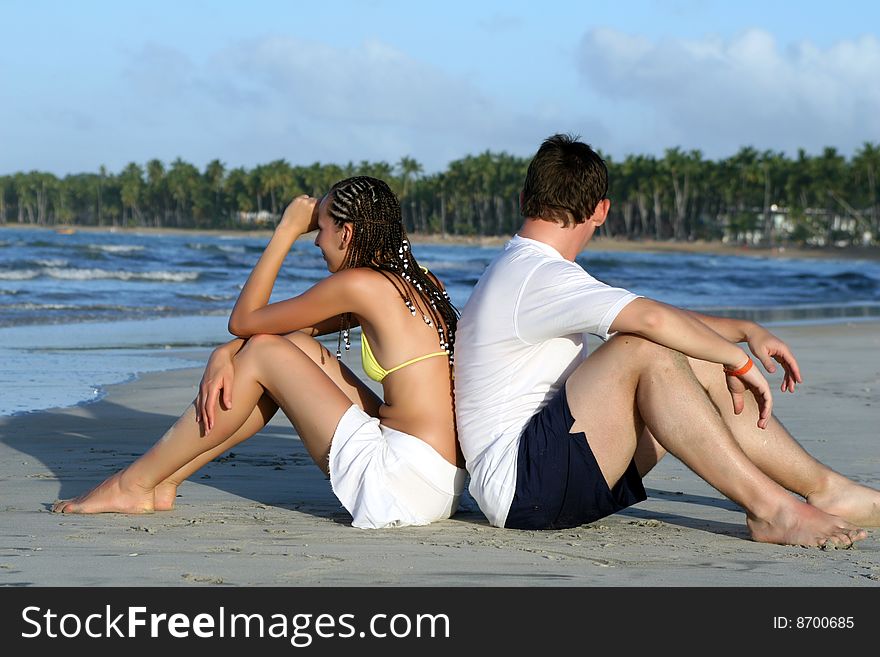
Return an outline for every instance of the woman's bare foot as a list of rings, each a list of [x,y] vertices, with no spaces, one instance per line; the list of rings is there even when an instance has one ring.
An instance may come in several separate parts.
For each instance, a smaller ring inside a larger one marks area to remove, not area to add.
[[[869,527],[880,527],[880,491],[858,484],[840,475],[839,479],[835,477],[833,481],[821,490],[810,494],[807,498],[808,503],[830,514],[836,515],[860,526]]]
[[[169,511],[174,509],[178,485],[167,480],[158,485],[154,490],[154,511]]]
[[[856,541],[866,538],[867,532],[841,518],[829,514],[815,507],[791,497],[789,501],[782,504],[773,516],[767,519],[760,519],[750,514],[746,522],[755,541],[787,545],[848,548]]]
[[[153,491],[126,485],[124,478],[125,470],[115,474],[88,492],[70,500],[62,500],[55,503],[52,510],[57,513],[75,513],[86,514],[111,512],[115,513],[136,514],[151,513],[154,509]]]

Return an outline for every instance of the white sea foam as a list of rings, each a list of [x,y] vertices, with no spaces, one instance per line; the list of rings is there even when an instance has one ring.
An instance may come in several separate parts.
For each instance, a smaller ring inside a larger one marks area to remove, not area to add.
[[[198,272],[151,271],[145,272],[134,272],[119,270],[108,270],[95,268],[85,269],[64,269],[48,268],[43,271],[49,276],[54,278],[72,280],[114,279],[119,280],[148,280],[157,281],[180,282],[196,280],[199,276]]]
[[[80,309],[82,308],[79,306],[68,304],[57,304],[19,303],[0,306],[5,309],[18,310],[57,310]]]
[[[126,253],[144,250],[145,247],[141,245],[113,245],[92,244],[88,245],[89,249],[112,253]]]
[[[22,270],[0,271],[0,280],[29,280],[35,278],[40,274],[40,270],[28,269]]]
[[[194,250],[198,250],[221,251],[227,253],[234,253],[238,254],[245,253],[247,249],[242,245],[231,245],[208,243],[188,243],[187,246]]]
[[[82,312],[93,311],[129,311],[136,310],[146,312],[165,312],[174,311],[173,307],[160,305],[158,306],[133,308],[129,306],[108,304],[79,305],[71,304],[49,303],[42,303],[24,302],[26,303],[0,304],[0,308],[15,310],[28,310],[32,311],[51,310],[74,310]]]
[[[35,263],[41,265],[45,267],[62,267],[66,266],[69,262],[65,259],[57,258],[48,258],[46,259],[38,259],[34,260]]]
[[[204,294],[178,294],[179,297],[204,301],[226,301],[233,300],[237,298],[235,295]]]

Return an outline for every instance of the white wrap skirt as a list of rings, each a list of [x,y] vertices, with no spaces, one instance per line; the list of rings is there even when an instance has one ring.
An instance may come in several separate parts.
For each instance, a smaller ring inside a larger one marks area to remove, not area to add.
[[[329,458],[330,481],[334,493],[353,518],[352,526],[360,528],[378,528],[421,525],[448,518],[456,512],[467,471],[448,462],[427,443],[415,437],[380,424],[379,419],[370,416],[356,405],[352,405],[342,416],[333,437]]]

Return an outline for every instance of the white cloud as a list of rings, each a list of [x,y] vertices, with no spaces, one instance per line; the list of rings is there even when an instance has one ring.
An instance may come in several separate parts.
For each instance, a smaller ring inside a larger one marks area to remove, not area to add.
[[[0,170],[41,169],[64,173],[96,170],[100,163],[117,172],[130,162],[144,163],[153,157],[168,162],[179,156],[201,168],[217,157],[230,167],[255,165],[282,158],[296,164],[358,162],[362,160],[397,162],[403,155],[416,158],[428,173],[444,169],[449,161],[489,150],[529,157],[545,137],[556,132],[576,132],[601,146],[610,142],[603,120],[590,119],[588,107],[566,89],[548,95],[526,77],[505,102],[473,73],[457,74],[444,70],[442,62],[429,63],[378,40],[340,47],[288,35],[238,41],[213,52],[196,54],[162,43],[130,44],[107,63],[114,75],[77,81],[78,94],[66,94],[59,103],[5,122],[18,127],[2,135],[8,156],[0,151]]]
[[[699,40],[668,39],[657,41],[604,28],[585,33],[578,52],[578,70],[592,91],[623,105],[642,119],[641,124],[616,126],[618,130],[637,131],[647,124],[654,127],[640,135],[646,152],[677,145],[689,148],[700,148],[711,157],[728,155],[744,145],[794,152],[800,146],[813,153],[825,146],[835,146],[848,153],[866,141],[880,141],[880,40],[869,35],[822,49],[807,41],[782,49],[771,34],[755,28],[728,40],[710,37]]]
[[[592,133],[602,133],[596,121],[561,122],[562,109],[548,107],[537,98],[531,110],[513,109],[494,100],[475,83],[418,60],[380,41],[368,41],[357,46],[341,48],[293,37],[277,36],[236,43],[209,56],[202,65],[179,57],[177,53],[153,47],[137,54],[137,61],[127,68],[127,78],[133,87],[129,110],[147,125],[177,125],[175,133],[184,133],[183,158],[197,148],[203,161],[219,156],[231,165],[265,162],[282,157],[296,163],[383,160],[393,163],[407,154],[421,161],[428,173],[443,168],[449,160],[491,149],[529,156],[545,136],[560,130],[581,129],[585,123]],[[143,94],[162,99],[147,103]]]
[[[275,37],[239,44],[216,55],[211,75],[264,95],[274,102],[296,102],[290,110],[326,120],[341,120],[383,124],[390,123],[402,126],[429,125],[444,129],[462,118],[476,127],[491,120],[485,113],[491,104],[477,88],[418,61],[378,41],[371,41],[355,48],[339,49],[323,44],[285,37]]]

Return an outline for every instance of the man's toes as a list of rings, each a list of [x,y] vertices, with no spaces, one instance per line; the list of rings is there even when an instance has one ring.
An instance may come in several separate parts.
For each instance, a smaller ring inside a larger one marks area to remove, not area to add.
[[[822,550],[835,549],[847,549],[852,547],[853,541],[844,533],[840,533],[838,534],[833,534],[823,541],[820,541],[819,546]]]
[[[858,528],[854,528],[847,530],[848,539],[849,537],[852,542],[863,539],[867,537],[867,533],[864,529]]]

